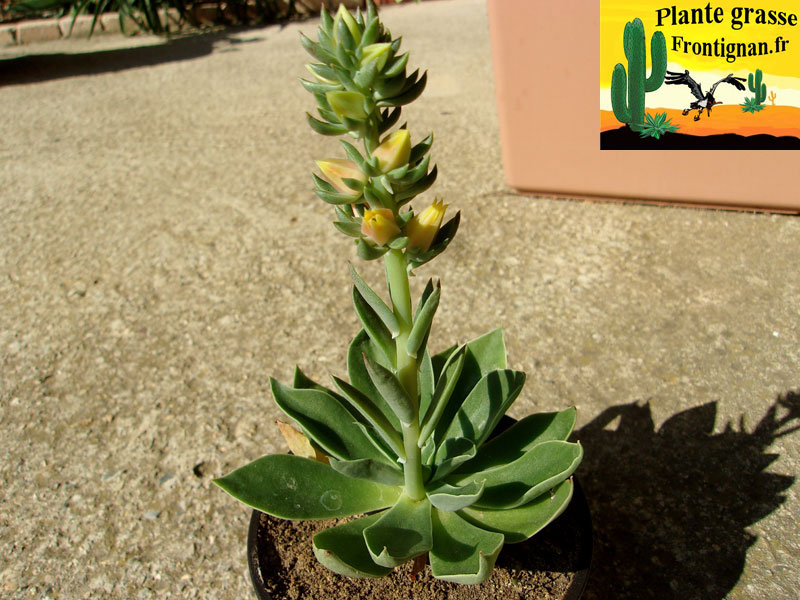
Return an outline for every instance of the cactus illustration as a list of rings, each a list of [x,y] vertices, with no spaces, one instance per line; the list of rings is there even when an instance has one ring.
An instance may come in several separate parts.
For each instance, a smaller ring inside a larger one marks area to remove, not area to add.
[[[775,106],[775,104],[776,94],[774,90],[770,92],[770,94],[768,98],[773,106]]]
[[[657,90],[663,83],[667,68],[666,42],[663,33],[655,32],[651,38],[651,74],[646,78],[646,68],[645,33],[642,21],[638,17],[625,25],[623,40],[624,51],[628,62],[628,71],[620,62],[615,66],[612,77],[611,94],[612,105],[615,116],[620,122],[628,124],[634,131],[638,131],[644,123],[645,113],[645,93]]]
[[[748,87],[755,95],[755,103],[758,105],[762,104],[767,98],[766,89],[767,91],[766,84],[762,84],[762,71],[756,68],[755,77],[752,73],[748,75]]]

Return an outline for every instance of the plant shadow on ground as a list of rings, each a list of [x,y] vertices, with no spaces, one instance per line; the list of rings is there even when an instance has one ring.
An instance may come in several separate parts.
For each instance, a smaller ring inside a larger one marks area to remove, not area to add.
[[[164,42],[132,47],[71,53],[29,54],[0,60],[0,86],[27,84],[65,78],[100,74],[193,59],[208,55],[215,51],[231,51],[241,44],[261,41],[261,37],[253,37],[245,39],[230,36],[232,33],[254,29],[246,27],[240,27],[205,33],[191,33],[171,38]]]
[[[584,600],[667,598],[721,600],[733,588],[744,570],[748,550],[758,538],[746,529],[776,510],[786,498],[783,494],[796,478],[766,471],[779,455],[767,452],[774,440],[800,430],[800,392],[791,392],[777,399],[753,430],[748,431],[741,418],[737,428],[728,423],[720,433],[714,432],[718,404],[710,403],[675,414],[656,431],[648,403],[611,406],[575,434],[585,448],[585,457],[578,474],[592,510],[595,546],[592,569]]]

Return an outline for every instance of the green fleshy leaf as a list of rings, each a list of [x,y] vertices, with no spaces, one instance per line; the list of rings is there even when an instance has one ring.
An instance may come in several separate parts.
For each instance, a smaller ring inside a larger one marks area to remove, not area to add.
[[[438,423],[448,407],[452,394],[459,381],[466,358],[466,346],[462,347],[450,354],[438,377],[433,398],[431,402],[431,407],[422,422],[419,443],[424,444],[437,428]]]
[[[506,352],[502,329],[498,329],[466,343],[464,363],[450,399],[436,425],[435,438],[438,442],[442,440],[444,432],[449,426],[462,404],[476,384],[491,371],[506,369]]]
[[[412,102],[418,98],[424,90],[427,82],[427,72],[422,75],[422,77],[406,90],[397,95],[380,100],[375,104],[379,107],[398,106],[406,105]]]
[[[365,354],[364,359],[368,374],[374,386],[400,420],[401,424],[408,425],[413,422],[416,417],[416,410],[413,402],[393,372],[374,361]]]
[[[519,543],[530,538],[563,513],[572,498],[574,484],[571,478],[553,488],[550,493],[543,493],[532,501],[517,508],[497,510],[471,507],[462,510],[459,514],[467,520],[481,528],[500,533],[505,536],[506,543]]]
[[[329,91],[333,91],[341,88],[342,86],[338,84],[329,84],[318,82],[309,81],[301,78],[299,80],[302,86],[308,91],[314,94],[323,94]]]
[[[341,232],[346,235],[350,237],[356,238],[360,238],[361,233],[360,229],[360,225],[356,223],[336,221],[332,221],[333,225]]]
[[[359,197],[352,194],[348,194],[336,192],[327,192],[320,189],[315,189],[314,191],[317,196],[324,201],[330,204],[339,205],[346,204],[350,204],[357,200]]]
[[[373,402],[352,385],[334,376],[333,378],[334,382],[343,394],[345,399],[349,401],[353,408],[365,418],[374,429],[398,456],[404,456],[403,446],[403,442],[396,430],[391,424],[378,407],[375,406]],[[351,457],[354,459],[360,457]],[[346,460],[350,457],[345,457]]]
[[[401,469],[398,463],[395,463],[391,466],[384,462],[380,462],[370,459],[361,459],[349,461],[341,461],[334,459],[330,459],[330,465],[336,471],[348,477],[359,479],[364,479],[387,485],[402,486],[404,482],[404,477]]]
[[[444,483],[427,490],[427,496],[432,505],[438,509],[448,511],[457,511],[468,507],[475,503],[480,498],[483,493],[485,484],[482,482],[472,482],[464,486],[457,487]]]
[[[406,350],[409,355],[416,358],[419,350],[422,346],[423,342],[427,339],[434,316],[439,304],[441,292],[441,285],[437,283],[436,287],[433,291],[418,308],[418,312],[414,319],[411,331],[406,344]]]
[[[359,169],[360,170],[367,175],[373,175],[373,171],[359,151],[350,143],[344,140],[340,140],[340,142],[344,148],[347,158],[357,164]]]
[[[427,137],[413,146],[411,152],[409,162],[411,164],[416,164],[417,161],[427,154],[432,146],[434,138],[434,134],[430,133]]]
[[[324,122],[315,118],[308,113],[306,113],[307,119],[310,125],[314,131],[322,135],[332,136],[344,134],[348,131],[347,127]]]
[[[461,465],[466,462],[473,459],[477,453],[477,448],[473,441],[465,438],[450,438],[444,440],[442,444],[437,447],[437,451],[434,458],[435,468],[433,481],[441,479]],[[459,482],[454,483],[455,486],[464,485],[469,481]],[[473,480],[479,480],[476,476]]]
[[[388,245],[389,249],[402,250],[407,246],[408,242],[408,237],[398,237],[391,241]]]
[[[365,300],[354,285],[352,295],[356,313],[364,329],[375,348],[381,352],[383,360],[381,364],[388,366],[392,365],[393,361],[396,357],[395,348],[390,332],[383,323],[377,314]],[[357,387],[366,393],[375,387],[371,385],[365,389],[361,388],[351,377],[351,381]],[[363,359],[362,364],[358,371],[363,372]],[[351,358],[348,355],[348,366],[350,366],[349,359]],[[369,397],[374,395],[368,392]]]
[[[431,357],[435,380],[438,381],[445,365],[450,357],[459,347],[458,345],[453,345],[436,354]]]
[[[359,578],[368,577],[375,578],[384,576],[390,573],[393,569],[377,565],[373,562],[364,542],[363,530],[379,519],[383,513],[377,513],[347,523],[323,530],[315,535],[313,541],[314,554],[321,564],[335,572],[345,576]]]
[[[370,45],[376,42],[380,33],[379,28],[379,19],[369,19],[368,17],[360,45],[362,48]]]
[[[317,108],[318,113],[325,121],[343,129],[344,131],[348,131],[348,126],[341,122],[339,118],[333,110],[321,105]],[[327,99],[325,99],[325,105],[327,105]]]
[[[409,53],[406,52],[394,60],[391,64],[382,74],[385,78],[390,78],[402,75],[405,73],[405,69],[409,58]]]
[[[363,533],[367,548],[374,562],[384,567],[394,567],[429,551],[432,546],[431,517],[431,506],[427,499],[415,502],[403,493],[392,508],[384,513],[377,521],[365,529]]]
[[[438,168],[435,164],[430,172],[425,176],[412,185],[405,187],[400,191],[395,194],[395,200],[399,203],[403,203],[424,192],[433,185],[438,175]]]
[[[415,184],[422,179],[422,177],[426,176],[428,172],[428,168],[430,160],[430,154],[421,159],[418,165],[409,170],[399,182],[402,185],[411,185]]]
[[[387,354],[380,350],[365,330],[361,330],[352,341],[348,350],[347,360],[348,376],[351,384],[369,398],[391,424],[394,430],[400,431],[400,422],[373,384],[366,369],[363,357],[364,353],[375,361],[390,369],[394,369],[394,353]]]
[[[342,182],[349,188],[354,190],[361,191],[366,183],[358,179],[343,177]]]
[[[353,79],[354,83],[361,89],[368,89],[373,83],[378,73],[376,61],[370,61],[356,72]]]
[[[453,512],[434,510],[432,519],[434,543],[429,555],[432,572],[436,578],[461,584],[475,584],[485,581],[490,575],[504,542],[503,534],[484,530],[469,523]]]
[[[355,424],[356,418],[338,398],[328,392],[317,389],[295,389],[284,385],[271,378],[270,385],[275,401],[282,411],[299,425],[304,434],[329,455],[342,460],[350,460],[358,458],[374,458],[380,461],[381,457],[375,450],[373,446],[363,435]]]
[[[347,70],[345,72],[351,71],[356,65],[354,53],[342,44],[338,44],[335,48],[337,59],[342,68]]]
[[[359,427],[364,434],[373,444],[376,448],[387,460],[390,463],[400,464],[398,455],[382,438],[370,424],[358,423]]]
[[[292,387],[296,389],[312,389],[328,393],[341,401],[341,398],[337,396],[337,394],[331,390],[319,384],[304,374],[298,366],[295,366],[295,370],[293,380]]]
[[[418,381],[419,399],[419,418],[420,422],[424,422],[424,418],[431,404],[433,398],[435,387],[435,381],[432,360],[426,347],[421,360],[420,365]]]
[[[537,445],[517,460],[505,466],[466,475],[453,475],[445,480],[452,485],[464,485],[472,481],[486,480],[486,488],[483,495],[476,505],[485,508],[497,509],[514,508],[524,505],[572,475],[582,459],[583,448],[578,444],[561,441],[548,441]]]
[[[447,429],[437,427],[437,440],[465,438],[471,440],[476,446],[480,447],[519,394],[524,384],[525,374],[519,371],[505,370],[496,370],[486,375],[475,385],[454,416]],[[437,464],[448,457],[437,454],[436,460]],[[438,432],[444,429],[440,438]]]
[[[366,283],[358,274],[351,263],[349,268],[356,287],[359,292],[364,299],[373,309],[387,328],[391,333],[394,340],[399,334],[399,326],[396,318],[393,312],[386,304]]]
[[[379,133],[382,135],[398,122],[401,112],[401,107],[396,107],[391,112],[388,110],[381,111],[381,121],[379,125]]]
[[[557,440],[566,441],[574,427],[576,419],[576,411],[573,407],[559,412],[543,413],[530,415],[517,422],[507,430],[481,447],[475,459],[462,466],[458,471],[465,472],[476,472],[504,466],[518,459],[538,444],[547,441]]]
[[[316,189],[325,192],[332,193],[336,193],[337,190],[327,181],[323,179],[314,173],[312,173],[312,178],[315,184]]]
[[[388,102],[383,106],[388,107],[393,106],[389,99],[401,92],[407,81],[404,73],[402,73],[390,78],[382,78],[375,82],[375,92],[374,96],[376,100],[383,102]]]
[[[315,43],[303,34],[301,32],[301,43],[308,53],[312,55],[322,63],[326,65],[330,65],[336,62],[335,57],[329,52],[323,48],[319,43]]]
[[[221,478],[213,480],[215,484],[234,497],[251,507],[279,518],[300,520],[344,517],[382,509],[394,504],[400,495],[400,488],[387,486],[368,481],[345,477],[323,463],[291,455],[276,454],[263,457],[244,466]]]
[[[360,258],[367,261],[378,259],[388,252],[388,247],[383,247],[375,246],[370,243],[367,243],[363,238],[359,238],[357,242],[357,253]]]
[[[407,163],[393,170],[386,173],[386,178],[387,177],[389,181],[394,181],[401,180],[408,174],[411,164]]]
[[[326,8],[324,4],[320,8],[321,30],[329,34],[332,34],[333,20],[330,14]]]
[[[432,438],[429,438],[426,442],[421,449],[421,457],[423,465],[428,466],[432,465],[436,450],[436,446]]]

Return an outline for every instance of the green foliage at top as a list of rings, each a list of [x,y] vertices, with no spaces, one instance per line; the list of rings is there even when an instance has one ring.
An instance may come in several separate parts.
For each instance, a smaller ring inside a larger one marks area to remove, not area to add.
[[[658,139],[667,132],[676,132],[679,128],[679,126],[671,123],[671,119],[668,119],[666,113],[657,113],[654,117],[647,113],[644,124],[639,132],[640,137],[651,137]]]
[[[303,46],[316,60],[307,67],[316,80],[301,83],[316,99],[318,116],[307,115],[312,129],[324,135],[346,135],[362,145],[342,141],[343,156],[316,161],[322,176],[313,176],[315,195],[334,207],[336,229],[354,238],[361,259],[384,258],[389,297],[388,302],[350,265],[353,304],[361,326],[347,351],[347,379],[335,375],[329,388],[313,381],[297,368],[292,386],[269,380],[274,401],[311,443],[310,455],[326,457],[327,464],[299,456],[267,455],[215,481],[221,488],[251,507],[285,519],[323,519],[352,516],[356,519],[318,533],[312,542],[317,559],[335,572],[354,577],[380,577],[409,560],[427,554],[434,577],[460,583],[479,583],[487,578],[503,545],[528,539],[567,508],[573,489],[571,476],[582,459],[582,446],[567,441],[575,423],[575,409],[529,416],[493,438],[498,423],[523,389],[525,374],[507,367],[505,341],[499,328],[470,342],[433,354],[428,347],[432,323],[441,301],[441,286],[430,279],[413,308],[408,274],[445,250],[458,229],[459,215],[443,224],[445,205],[436,199],[419,214],[406,205],[432,185],[438,171],[430,166],[431,134],[414,144],[407,128],[394,129],[403,106],[417,98],[425,87],[426,75],[407,74],[408,54],[399,54],[400,44],[381,23],[370,1],[365,12],[351,14],[341,7],[335,17],[322,10],[317,42],[303,37]]]

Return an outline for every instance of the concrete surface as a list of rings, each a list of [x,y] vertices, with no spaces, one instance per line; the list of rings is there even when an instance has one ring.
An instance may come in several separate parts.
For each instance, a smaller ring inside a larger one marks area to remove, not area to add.
[[[341,155],[337,141],[312,134],[303,119],[314,103],[295,80],[306,72],[297,31],[313,32],[315,22],[242,30],[173,40],[111,38],[30,46],[27,56],[1,61],[0,264],[0,432],[0,595],[4,598],[251,598],[244,552],[249,512],[211,485],[211,478],[283,446],[271,421],[280,416],[266,389],[269,374],[288,381],[295,362],[317,379],[344,372],[345,346],[358,327],[350,305],[347,260],[356,260],[354,247],[330,225],[332,211],[311,193],[313,159]],[[595,569],[586,598],[783,599],[800,597],[800,501],[795,481],[800,468],[800,369],[799,219],[783,216],[533,198],[514,194],[503,183],[485,6],[480,0],[444,0],[386,8],[384,20],[412,53],[411,64],[429,68],[429,90],[404,113],[415,141],[435,130],[433,154],[441,173],[433,192],[417,202],[424,206],[435,194],[463,213],[462,228],[447,254],[419,271],[415,291],[431,276],[442,277],[443,296],[431,342],[435,350],[503,325],[512,365],[528,372],[528,384],[512,415],[577,404],[586,459],[579,473],[592,507],[597,533]],[[376,287],[382,280],[378,264],[360,267]]]

